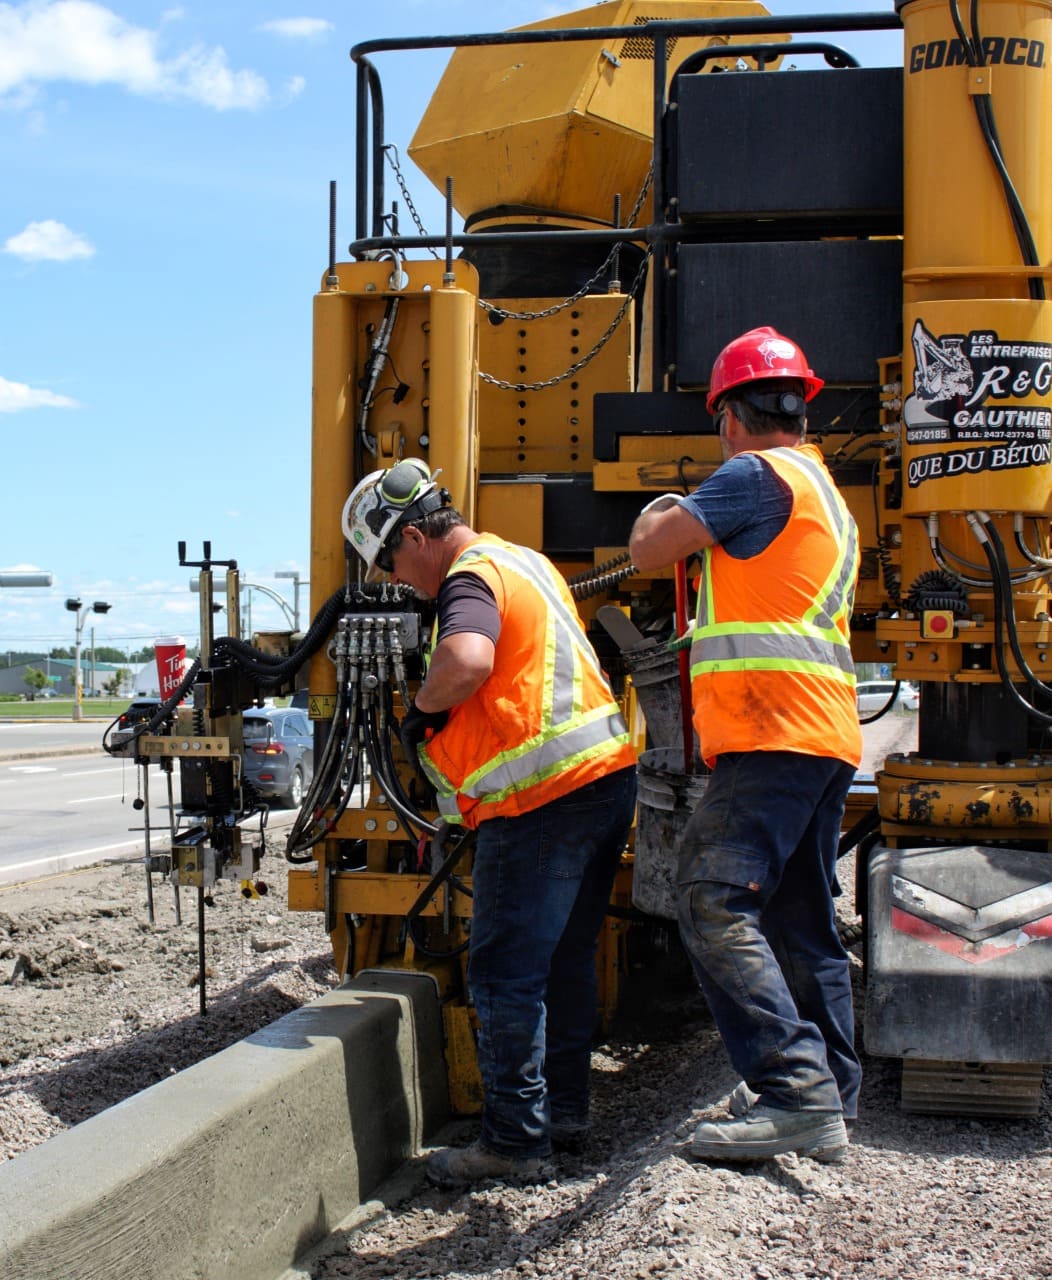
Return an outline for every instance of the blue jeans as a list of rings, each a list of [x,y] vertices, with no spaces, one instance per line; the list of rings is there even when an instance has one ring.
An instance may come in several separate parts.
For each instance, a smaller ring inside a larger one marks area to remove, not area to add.
[[[687,823],[680,853],[678,914],[681,935],[733,1066],[765,1104],[785,1109],[842,1111],[848,1120],[856,1116],[861,1070],[854,1046],[854,1021],[848,957],[839,939],[834,909],[836,849],[853,768],[840,760],[783,752],[751,752],[720,755],[702,801]]]
[[[633,767],[609,775],[522,816],[486,820],[479,826],[472,873],[473,910],[467,980],[479,1020],[478,1060],[484,1088],[481,1141],[489,1150],[524,1159],[550,1153],[549,1122],[585,1124],[588,1116],[590,1055],[597,1014],[596,946],[618,863],[629,833],[636,797],[636,775]]]

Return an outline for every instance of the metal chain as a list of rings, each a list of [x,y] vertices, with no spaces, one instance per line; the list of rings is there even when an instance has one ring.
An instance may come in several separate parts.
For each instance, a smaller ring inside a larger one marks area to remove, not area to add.
[[[620,248],[620,244],[614,244],[606,258],[593,275],[573,295],[547,308],[536,311],[512,311],[499,307],[480,298],[477,303],[483,310],[507,320],[531,321],[550,317],[573,305],[586,295],[593,292],[593,288],[607,271]]]
[[[393,172],[410,215],[420,235],[426,238],[429,234],[423,223],[413,202],[405,179],[400,167],[398,159],[398,148],[393,144],[385,144],[382,149],[386,159]],[[433,257],[437,259],[441,256],[435,247],[429,245],[428,250]]]
[[[480,370],[478,375],[481,380],[499,389],[519,392],[538,391],[554,386],[572,377],[591,362],[606,345],[622,322],[643,278],[653,252],[653,248],[648,248],[632,283],[611,323],[588,353],[562,373],[551,378],[531,383],[515,383],[499,379]]]
[[[559,303],[539,311],[511,311],[500,308],[480,298],[477,303],[482,309],[503,319],[526,321],[548,318],[573,305],[592,291],[606,272],[622,245],[618,243],[612,246],[607,256],[597,270],[579,290]],[[394,174],[404,201],[417,230],[423,238],[429,235],[412,200],[405,178],[399,163],[397,146],[386,143],[382,149],[386,159]],[[626,225],[632,226],[649,192],[653,179],[653,167],[648,170]],[[435,259],[440,257],[438,250],[431,246],[427,249]]]
[[[545,309],[537,311],[515,311],[505,310],[479,298],[479,306],[486,311],[505,319],[529,321],[551,317],[573,305],[583,297],[591,292],[609,268],[624,242],[618,242],[611,246],[609,253],[597,270],[581,288],[568,298]],[[652,166],[648,171],[626,225],[632,226],[639,211],[646,198],[653,180],[653,171]]]

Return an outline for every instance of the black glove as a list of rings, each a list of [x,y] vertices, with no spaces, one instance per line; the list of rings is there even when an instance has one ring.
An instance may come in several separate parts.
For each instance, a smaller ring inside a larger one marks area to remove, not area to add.
[[[414,766],[418,766],[417,746],[427,738],[428,730],[437,732],[443,728],[448,720],[450,713],[446,710],[430,713],[421,710],[413,703],[404,717],[399,730],[400,739],[408,761]]]

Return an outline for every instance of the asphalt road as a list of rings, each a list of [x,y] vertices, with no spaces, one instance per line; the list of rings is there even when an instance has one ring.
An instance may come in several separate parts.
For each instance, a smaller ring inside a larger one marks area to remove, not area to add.
[[[45,756],[0,762],[0,882],[8,883],[116,857],[131,857],[144,851],[143,812],[133,809],[139,782],[134,764],[99,754]],[[166,834],[168,829],[167,797],[161,772],[155,766],[151,771],[151,822]]]
[[[107,861],[141,859],[145,854],[144,808],[135,808],[135,800],[144,797],[144,781],[135,763],[103,754],[100,744],[104,723],[0,724],[0,885],[21,882]],[[168,848],[169,810],[166,776],[156,764],[147,770],[152,853],[162,852]],[[268,831],[275,832],[292,821],[292,811],[272,810],[268,819]],[[173,804],[179,804],[178,768],[173,773]]]
[[[13,754],[53,750],[65,752],[79,750],[101,752],[102,734],[110,721],[36,721],[4,720],[0,716],[0,760]]]

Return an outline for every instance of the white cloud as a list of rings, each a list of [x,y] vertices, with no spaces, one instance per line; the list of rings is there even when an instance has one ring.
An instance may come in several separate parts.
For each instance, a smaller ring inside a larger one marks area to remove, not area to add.
[[[223,48],[195,45],[166,60],[158,53],[159,33],[130,24],[107,7],[89,0],[27,0],[20,4],[0,3],[0,95],[23,94],[28,86],[61,81],[91,85],[114,84],[134,94],[169,99],[188,99],[219,110],[235,108],[257,109],[269,99],[267,82],[253,70],[232,70]]]
[[[317,39],[335,29],[334,24],[324,19],[304,17],[272,20],[261,24],[259,29],[285,38],[296,39]]]
[[[25,384],[13,382],[0,376],[0,413],[10,413],[43,407],[72,408],[80,408],[79,403],[72,398],[46,390],[33,388]]]
[[[94,256],[95,247],[82,236],[60,222],[48,219],[41,221],[30,222],[23,231],[7,239],[2,250],[27,262],[44,261],[55,261],[62,262]]]
[[[303,91],[307,81],[301,76],[294,76],[289,79],[284,86],[283,97],[283,102],[287,103],[299,96]]]

